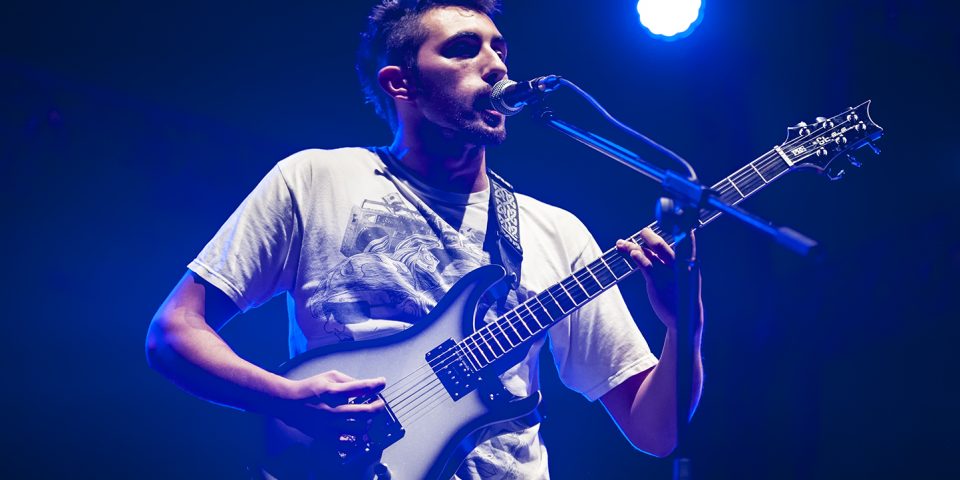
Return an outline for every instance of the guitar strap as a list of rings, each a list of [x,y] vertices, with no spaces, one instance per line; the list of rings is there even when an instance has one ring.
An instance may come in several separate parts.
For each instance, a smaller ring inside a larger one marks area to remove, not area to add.
[[[487,172],[491,189],[487,231],[485,249],[491,253],[491,263],[496,263],[502,265],[510,278],[510,288],[517,292],[519,288],[519,284],[523,251],[520,241],[519,210],[513,187],[501,177],[488,168]]]

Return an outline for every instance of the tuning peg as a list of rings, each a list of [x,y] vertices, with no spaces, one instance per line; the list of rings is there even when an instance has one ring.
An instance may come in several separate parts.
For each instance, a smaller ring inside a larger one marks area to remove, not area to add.
[[[806,122],[802,121],[798,123],[795,126],[800,128],[807,127],[808,125]]]
[[[817,116],[815,120],[816,123],[820,123],[824,122],[829,119],[826,118],[826,117]]]
[[[850,165],[854,167],[859,168],[862,166],[862,163],[852,155],[848,154],[846,155],[847,159]]]

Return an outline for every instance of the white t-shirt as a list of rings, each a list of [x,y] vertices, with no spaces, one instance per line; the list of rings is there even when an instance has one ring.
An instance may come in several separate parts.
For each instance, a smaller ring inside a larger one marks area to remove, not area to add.
[[[262,304],[278,294],[286,293],[289,313],[289,349],[291,357],[317,347],[338,342],[367,339],[402,331],[425,316],[452,285],[466,273],[489,262],[489,254],[483,251],[490,190],[467,195],[441,191],[418,182],[397,165],[386,166],[376,153],[360,147],[331,150],[305,150],[280,161],[264,178],[188,267],[229,296],[243,312]],[[555,325],[547,335],[563,383],[593,401],[629,377],[654,366],[657,361],[633,321],[616,286]],[[581,222],[568,212],[517,193],[522,248],[521,295],[546,289],[600,256],[602,252]],[[486,440],[473,451],[458,471],[459,478],[548,478],[546,455],[536,426],[499,425],[485,433]],[[509,391],[522,397],[539,390],[537,357],[543,340],[534,344],[525,360],[500,377]]]

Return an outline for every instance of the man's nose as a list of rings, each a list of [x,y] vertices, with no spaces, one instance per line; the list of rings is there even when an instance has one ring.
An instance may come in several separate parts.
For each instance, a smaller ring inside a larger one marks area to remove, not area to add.
[[[489,59],[486,67],[486,71],[483,75],[483,80],[488,84],[493,85],[507,76],[508,69],[502,58],[492,49],[486,49],[489,51],[487,55]]]

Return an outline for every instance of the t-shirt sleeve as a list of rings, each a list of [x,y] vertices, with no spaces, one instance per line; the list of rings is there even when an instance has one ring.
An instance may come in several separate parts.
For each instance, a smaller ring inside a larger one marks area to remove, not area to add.
[[[562,382],[570,388],[582,394],[590,401],[596,400],[630,377],[654,366],[658,361],[634,322],[618,288],[614,286],[581,308],[550,331],[550,345]],[[585,246],[571,264],[572,271],[578,270],[601,256],[602,252],[596,242],[578,220],[577,234],[583,239]]]
[[[234,212],[194,260],[189,263],[188,268],[227,294],[242,311],[261,305],[274,296],[290,289],[295,272],[292,259],[292,252],[298,252],[299,232],[293,196],[281,170],[277,164],[262,180]]]

